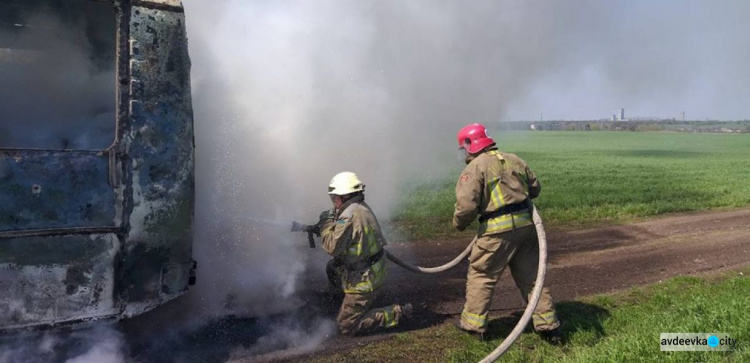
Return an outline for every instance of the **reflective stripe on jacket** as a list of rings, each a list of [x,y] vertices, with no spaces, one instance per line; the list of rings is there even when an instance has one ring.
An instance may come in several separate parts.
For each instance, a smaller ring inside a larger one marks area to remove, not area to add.
[[[521,158],[513,154],[500,152],[493,148],[478,155],[470,161],[462,173],[456,185],[456,200],[453,224],[456,229],[463,230],[480,215],[487,215],[505,206],[513,204],[524,203],[527,198],[535,198],[539,194],[541,187],[535,175]],[[478,231],[478,236],[482,236],[504,232],[515,228],[533,224],[529,210],[523,210],[495,217],[479,224]]]
[[[342,278],[344,293],[365,293],[374,291],[382,285],[387,275],[386,261],[384,257],[370,266],[367,261],[369,257],[377,254],[387,244],[382,234],[380,227],[376,218],[362,196],[358,196],[349,200],[333,224],[323,230],[321,234],[323,249],[335,258],[341,259],[345,268]]]

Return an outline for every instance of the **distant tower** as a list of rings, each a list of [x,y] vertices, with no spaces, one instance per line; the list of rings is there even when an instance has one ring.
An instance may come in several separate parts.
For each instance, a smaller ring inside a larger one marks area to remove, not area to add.
[[[625,120],[625,112],[624,108],[621,108],[620,111],[620,116],[619,116],[621,121]]]
[[[612,121],[616,121],[617,119],[616,115],[612,115],[611,119]]]

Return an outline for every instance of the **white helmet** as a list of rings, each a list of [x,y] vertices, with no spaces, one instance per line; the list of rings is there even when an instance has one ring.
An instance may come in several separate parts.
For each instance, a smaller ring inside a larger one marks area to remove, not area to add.
[[[342,172],[335,175],[332,179],[329,184],[328,193],[330,195],[345,195],[356,192],[364,191],[365,186],[355,173],[351,172]]]

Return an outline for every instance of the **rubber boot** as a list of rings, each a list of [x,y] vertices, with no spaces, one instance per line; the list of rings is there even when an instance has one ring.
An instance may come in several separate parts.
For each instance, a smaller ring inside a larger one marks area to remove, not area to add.
[[[542,338],[550,344],[557,346],[564,345],[564,341],[563,336],[559,328],[547,331],[540,331],[539,333]]]

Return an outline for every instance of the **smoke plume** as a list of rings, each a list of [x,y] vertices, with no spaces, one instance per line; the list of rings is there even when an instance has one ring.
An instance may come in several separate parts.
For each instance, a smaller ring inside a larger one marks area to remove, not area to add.
[[[96,324],[88,328],[73,331],[62,329],[45,332],[21,332],[15,335],[0,337],[0,363],[26,362],[31,363],[53,362],[78,363],[122,363],[126,361],[123,351],[126,345],[123,336],[113,326],[106,324]]]
[[[325,194],[327,182],[335,173],[346,170],[357,172],[367,185],[367,199],[381,220],[387,217],[409,183],[445,175],[446,169],[452,168],[455,130],[470,122],[492,123],[510,119],[535,118],[547,111],[547,118],[606,118],[621,107],[640,110],[642,116],[671,117],[683,111],[696,115],[729,118],[747,116],[740,104],[749,94],[744,84],[750,74],[740,61],[747,52],[747,26],[740,16],[748,4],[737,1],[718,4],[695,1],[676,4],[646,1],[608,2],[582,0],[561,2],[491,1],[210,1],[185,0],[193,68],[194,105],[197,135],[198,198],[196,256],[212,271],[202,271],[198,297],[214,300],[231,294],[248,306],[269,306],[271,300],[285,301],[299,286],[300,263],[312,252],[305,250],[304,239],[261,221],[301,219],[309,223],[329,204]],[[322,265],[306,267],[313,273],[322,273]]]
[[[690,118],[745,119],[750,69],[743,64],[750,54],[750,31],[744,17],[750,4],[742,1],[709,2],[694,0],[680,2],[571,0],[563,2],[493,1],[373,1],[301,1],[184,0],[191,54],[197,153],[197,192],[195,256],[199,263],[198,285],[189,294],[190,312],[202,320],[233,313],[239,316],[267,315],[301,306],[297,297],[308,274],[323,275],[324,253],[307,249],[304,235],[288,232],[291,219],[313,224],[320,211],[331,207],[325,190],[332,175],[345,170],[357,172],[367,186],[367,200],[381,220],[388,217],[410,184],[441,177],[455,168],[455,131],[468,122],[493,123],[511,119],[581,119],[606,118],[621,107],[641,116],[674,117],[684,110]],[[7,27],[7,11],[0,11],[0,81],[0,142],[3,146],[86,147],[92,139],[111,141],[112,137],[92,136],[102,119],[114,129],[113,71],[91,57],[102,44],[90,40],[83,20],[63,24],[55,17],[36,12],[15,13],[24,24],[71,30],[59,39],[29,28]],[[301,336],[302,328],[283,323],[262,342],[283,341],[283,335],[316,343],[331,331],[322,328]],[[39,61],[37,48],[28,50],[4,44],[44,44],[56,57]],[[53,118],[50,134],[30,132]]]

